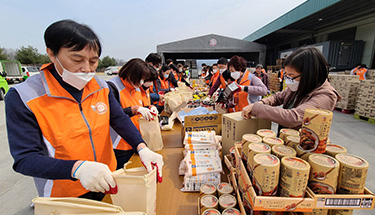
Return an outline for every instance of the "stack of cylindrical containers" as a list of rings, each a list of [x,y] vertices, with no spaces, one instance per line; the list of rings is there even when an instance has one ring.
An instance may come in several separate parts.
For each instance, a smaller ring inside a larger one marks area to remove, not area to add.
[[[242,143],[241,156],[244,164],[247,164],[247,169],[257,195],[268,196],[297,197],[304,197],[308,185],[315,194],[363,194],[368,167],[367,161],[355,155],[347,154],[347,150],[343,146],[331,144],[327,146],[329,132],[332,119],[332,112],[324,110],[314,109],[306,109],[302,126],[300,132],[292,129],[280,129],[278,139],[276,133],[271,130],[263,129],[257,131],[256,134],[243,134]],[[354,210],[330,210],[314,209],[313,214],[325,215],[329,214],[334,215],[338,214],[351,215]],[[254,215],[263,213],[254,211]]]
[[[183,187],[180,191],[193,192],[199,192],[200,188],[202,184],[210,183],[215,185],[218,185],[221,181],[220,173],[222,172],[222,167],[220,155],[219,151],[221,148],[220,143],[216,140],[215,135],[215,131],[202,131],[200,132],[186,132],[184,142],[185,147],[184,154],[184,159],[181,161],[179,169],[179,174],[185,176],[184,178]]]
[[[201,215],[213,215],[211,214],[233,215],[231,214],[239,215],[241,214],[239,210],[235,208],[237,204],[237,198],[232,194],[234,190],[232,186],[228,183],[222,182],[216,186],[212,184],[205,184],[201,186],[200,191],[200,206],[199,210]]]

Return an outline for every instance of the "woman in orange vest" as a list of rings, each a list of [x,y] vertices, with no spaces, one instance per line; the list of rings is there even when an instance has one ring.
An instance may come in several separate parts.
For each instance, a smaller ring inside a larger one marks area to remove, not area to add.
[[[116,183],[112,176],[112,171],[116,170],[116,161],[110,136],[110,126],[116,130],[138,153],[147,170],[151,172],[153,162],[159,171],[159,181],[161,181],[161,170],[163,165],[162,156],[151,151],[145,144],[139,132],[117,102],[114,97],[106,82],[95,75],[101,52],[101,44],[95,33],[88,27],[70,20],[62,20],[52,24],[46,29],[44,37],[48,55],[52,63],[43,65],[39,74],[29,78],[24,82],[15,86],[9,90],[5,99],[5,104],[9,147],[14,160],[13,169],[22,174],[35,177],[35,183],[40,197],[81,197],[102,200],[105,191],[116,191]]]
[[[354,75],[355,73],[355,75],[359,75],[359,80],[366,80],[367,67],[366,64],[364,64],[360,66],[357,71],[355,71]]]
[[[230,60],[228,64],[229,71],[231,72],[231,76],[239,86],[242,91],[234,93],[232,101],[228,104],[227,109],[228,107],[228,112],[235,112],[242,111],[243,108],[250,104],[260,100],[260,96],[267,95],[267,89],[260,79],[255,76],[255,75],[250,73],[246,68],[246,61],[244,58],[237,56],[233,56]]]
[[[163,95],[169,92],[174,89],[170,80],[170,76],[171,70],[169,66],[165,65],[163,65],[159,71],[158,79],[154,82],[154,92],[158,93],[159,95]],[[163,111],[164,107],[164,101],[160,99],[156,107],[157,107],[160,114]]]
[[[153,120],[157,116],[158,112],[155,106],[150,106],[149,100],[149,95],[146,91],[142,90],[142,85],[144,85],[146,80],[150,80],[152,76],[151,71],[147,64],[142,60],[138,58],[135,58],[128,61],[119,71],[119,75],[108,81],[108,83],[114,93],[115,97],[138,130],[139,130],[139,124],[138,120],[142,117],[149,121]],[[130,159],[134,152],[133,147],[129,144],[111,128],[111,137],[117,161],[117,169],[122,168],[125,163]]]
[[[217,64],[219,71],[213,76],[212,85],[210,88],[209,92],[205,101],[210,101],[212,95],[216,92],[218,88],[224,89],[226,86],[226,82],[222,76],[223,72],[226,70],[227,70],[228,61],[226,58],[222,57],[217,61]]]

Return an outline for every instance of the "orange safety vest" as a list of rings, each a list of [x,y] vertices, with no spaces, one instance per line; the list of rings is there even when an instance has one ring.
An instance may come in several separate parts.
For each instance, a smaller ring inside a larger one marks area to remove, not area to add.
[[[265,69],[262,69],[261,71],[264,75],[266,73]]]
[[[81,103],[78,103],[68,91],[63,88],[50,72],[54,68],[53,64],[46,64],[41,67],[40,75],[30,77],[25,83],[14,86],[26,106],[35,116],[43,136],[43,141],[48,151],[48,156],[53,158],[65,160],[81,160],[96,161],[108,165],[112,172],[116,169],[117,162],[112,148],[112,144],[110,136],[110,126],[109,89],[107,83],[95,76],[83,89],[82,98]],[[55,180],[36,178],[35,183],[40,196],[47,197],[78,197],[88,192],[81,184],[79,180]]]
[[[161,85],[161,89],[169,89],[170,87],[170,83],[168,79],[167,78],[163,78],[163,81],[160,77],[159,75],[158,78],[160,81]],[[158,104],[160,106],[164,106],[164,101],[160,101],[159,99]],[[157,86],[154,87],[157,88]]]
[[[234,112],[242,111],[243,108],[250,104],[250,101],[248,97],[249,96],[247,92],[242,91],[240,92],[239,92],[234,95],[234,99],[237,100],[237,104],[232,108],[231,108],[227,111],[231,113]],[[247,69],[246,71],[243,75],[240,82],[239,81],[239,85],[246,86],[250,86],[250,82],[249,75],[250,73]]]
[[[226,82],[222,75],[220,75],[220,81],[221,83],[220,88],[225,89],[227,84],[226,83]]]
[[[283,80],[284,73],[284,69],[281,69],[280,72],[280,79]]]
[[[145,91],[142,87],[141,89],[142,97],[143,106],[149,106],[151,105],[150,94],[151,88],[154,86],[150,86],[150,88],[146,90]]]
[[[122,79],[118,76],[117,76],[110,80],[115,85],[118,90],[119,94],[120,105],[124,108],[130,107],[133,106],[140,106],[140,107],[144,106],[143,103],[142,94],[140,89],[139,88],[137,89],[132,86],[128,81]],[[123,150],[131,150],[133,149],[131,145],[129,144],[123,139],[111,128],[111,135],[113,147],[114,149]],[[138,120],[141,116],[142,115],[139,114],[135,115],[130,118],[133,123],[139,131],[139,124]]]
[[[214,85],[217,80],[218,79],[220,75],[220,71],[219,70],[212,76],[211,81],[212,85]]]
[[[361,68],[357,70],[356,73],[358,76],[359,74],[359,80],[365,80],[365,77],[364,76],[367,71],[367,69],[365,68]]]

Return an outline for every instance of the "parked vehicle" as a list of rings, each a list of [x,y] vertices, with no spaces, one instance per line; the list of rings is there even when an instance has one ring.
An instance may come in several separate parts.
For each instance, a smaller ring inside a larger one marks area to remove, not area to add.
[[[0,75],[4,77],[8,84],[12,84],[16,81],[20,83],[26,79],[23,76],[21,68],[21,65],[19,61],[13,61],[1,60],[0,63]]]
[[[22,66],[22,72],[24,76],[25,76],[25,75],[29,77],[33,75],[39,74],[39,69],[38,71],[37,67],[33,66]]]
[[[121,67],[117,66],[110,66],[109,68],[108,66],[104,72],[105,74],[109,76],[112,75],[118,75],[119,71]]]
[[[3,78],[5,77],[0,76],[0,100],[4,100],[5,94],[8,92],[9,88],[7,81]]]

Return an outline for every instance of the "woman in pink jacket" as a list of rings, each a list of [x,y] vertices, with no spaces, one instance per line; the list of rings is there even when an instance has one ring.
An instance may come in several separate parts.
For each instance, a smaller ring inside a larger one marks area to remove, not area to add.
[[[329,110],[333,110],[337,101],[342,98],[330,84],[327,79],[328,75],[328,64],[322,54],[316,48],[310,47],[298,49],[289,56],[284,63],[286,72],[285,80],[288,87],[283,91],[276,94],[270,97],[263,99],[256,103],[246,106],[242,111],[243,118],[248,119],[251,115],[259,118],[271,120],[279,124],[279,130],[283,127],[298,129],[301,127],[305,109],[310,108],[316,108]],[[282,105],[282,108],[276,107]]]

